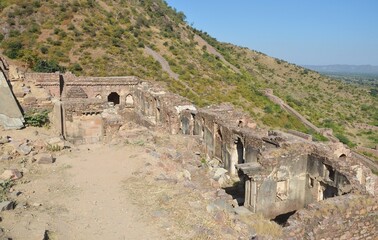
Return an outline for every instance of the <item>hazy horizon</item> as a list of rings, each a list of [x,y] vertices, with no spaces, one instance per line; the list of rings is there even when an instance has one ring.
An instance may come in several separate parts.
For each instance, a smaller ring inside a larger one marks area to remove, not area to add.
[[[187,22],[194,27],[208,33],[222,42],[226,42],[256,50],[277,58],[300,65],[369,65],[378,66],[378,28],[374,27],[378,20],[378,1],[369,0],[363,1],[346,0],[342,1],[328,1],[324,0],[314,1],[302,1],[298,0],[278,1],[269,0],[265,1],[250,0],[237,3],[225,0],[209,1],[191,0],[190,2],[179,0],[166,0],[168,4],[180,11],[184,12],[187,17]]]

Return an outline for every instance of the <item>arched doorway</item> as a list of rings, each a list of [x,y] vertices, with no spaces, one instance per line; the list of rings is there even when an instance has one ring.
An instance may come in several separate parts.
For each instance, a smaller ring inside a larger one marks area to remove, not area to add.
[[[245,163],[244,158],[244,147],[242,142],[240,138],[238,138],[236,144],[237,151],[238,161],[237,163],[240,164]]]
[[[115,92],[111,92],[108,96],[108,102],[113,102],[115,106],[116,105],[120,103],[120,98],[119,94]]]

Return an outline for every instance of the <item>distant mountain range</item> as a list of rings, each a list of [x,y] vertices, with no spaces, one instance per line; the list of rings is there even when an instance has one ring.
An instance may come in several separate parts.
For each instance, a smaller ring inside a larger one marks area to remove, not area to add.
[[[322,73],[339,73],[358,74],[377,74],[378,76],[378,66],[366,65],[343,65],[339,64],[337,65],[304,65],[303,67]]]

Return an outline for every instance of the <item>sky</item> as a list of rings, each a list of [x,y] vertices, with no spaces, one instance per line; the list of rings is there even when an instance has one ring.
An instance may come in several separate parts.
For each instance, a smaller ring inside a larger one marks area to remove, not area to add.
[[[165,0],[170,6],[185,13],[187,22],[195,28],[208,33],[219,41],[231,43],[262,52],[270,56],[285,60],[300,65],[319,65],[340,64],[363,65],[367,64],[378,65],[378,0]]]

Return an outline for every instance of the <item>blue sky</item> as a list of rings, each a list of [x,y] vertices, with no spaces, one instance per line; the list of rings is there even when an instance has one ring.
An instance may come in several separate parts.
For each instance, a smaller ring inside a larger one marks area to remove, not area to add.
[[[232,0],[165,0],[169,5],[184,13],[187,17],[187,22],[197,29],[205,31],[220,41],[227,42],[250,48],[287,61],[301,65],[308,64],[320,65],[335,64],[352,64],[361,65],[365,64],[378,65],[378,0]]]

